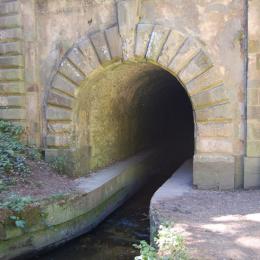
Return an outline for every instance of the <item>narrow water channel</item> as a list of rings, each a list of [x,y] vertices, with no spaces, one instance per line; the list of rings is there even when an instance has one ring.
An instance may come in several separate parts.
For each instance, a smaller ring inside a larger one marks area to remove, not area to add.
[[[132,260],[139,252],[132,245],[139,242],[141,240],[149,241],[149,205],[152,195],[181,164],[180,160],[176,160],[175,164],[168,170],[156,175],[151,182],[147,183],[142,189],[112,214],[108,218],[92,231],[45,254],[33,257],[34,260],[64,260],[68,259],[81,260]]]

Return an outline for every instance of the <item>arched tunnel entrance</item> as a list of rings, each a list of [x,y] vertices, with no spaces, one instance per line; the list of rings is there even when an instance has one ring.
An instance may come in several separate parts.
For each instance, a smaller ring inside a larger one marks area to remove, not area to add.
[[[160,150],[161,158],[166,161],[161,163],[170,166],[178,161],[181,162],[188,158],[192,158],[194,151],[194,126],[192,106],[189,98],[185,90],[176,78],[168,72],[157,66],[147,63],[140,63],[128,62],[128,63],[113,65],[97,73],[82,83],[78,93],[78,100],[75,119],[77,142],[81,152],[80,161],[81,168],[90,172],[97,170],[134,155],[139,152],[147,150]]]
[[[96,73],[82,83],[77,93],[78,99],[74,121],[77,144],[81,153],[80,162],[82,168],[87,172],[91,172],[100,170],[144,151],[151,151],[155,153],[160,166],[154,170],[154,175],[147,179],[140,190],[95,229],[89,233],[78,238],[40,258],[41,260],[52,258],[57,260],[66,258],[83,259],[133,259],[139,252],[132,247],[133,243],[137,243],[141,240],[149,240],[149,208],[150,200],[155,191],[163,184],[186,159],[192,158],[194,151],[194,130],[193,109],[189,98],[184,88],[172,74],[153,64],[128,62],[123,64],[112,65],[103,70]]]

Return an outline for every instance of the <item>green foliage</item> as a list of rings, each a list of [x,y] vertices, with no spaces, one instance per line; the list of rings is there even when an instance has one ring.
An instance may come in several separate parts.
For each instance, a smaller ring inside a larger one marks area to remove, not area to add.
[[[155,238],[155,242],[157,250],[145,241],[141,241],[139,245],[133,245],[140,250],[140,256],[135,257],[135,260],[188,260],[188,256],[186,250],[185,244],[184,243],[184,239],[173,230],[173,224],[163,224],[165,225],[160,225],[157,237]]]
[[[21,136],[24,132],[24,129],[20,126],[15,125],[9,122],[4,121],[0,120],[0,178],[6,177],[6,175],[11,174],[16,174],[20,175],[25,176],[30,173],[30,168],[26,162],[26,159],[39,159],[40,156],[36,149],[29,148],[23,144],[20,140]]]
[[[12,215],[14,216],[10,216],[10,220],[14,221],[14,222],[16,226],[17,227],[23,229],[26,227],[26,221],[22,219],[19,218],[21,217],[16,216]]]
[[[33,160],[38,161],[42,159],[42,157],[41,153],[38,151],[39,150],[33,147],[31,147],[27,149],[27,155],[29,159]]]
[[[8,122],[1,120],[0,121],[0,132],[3,133],[7,134],[13,137],[20,137],[24,131],[22,127],[20,126],[15,125],[9,122]]]
[[[159,255],[162,259],[166,260],[187,260],[188,258],[185,245],[184,243],[184,239],[178,234],[177,235],[173,228],[173,224],[163,224],[165,225],[160,225],[157,238],[155,238],[155,242],[158,248]]]
[[[140,256],[135,257],[135,260],[156,260],[157,258],[157,254],[156,249],[147,243],[146,241],[142,240],[139,245],[135,244],[133,246],[138,249],[140,250]]]
[[[59,174],[61,174],[61,175],[65,173],[66,169],[66,158],[61,156],[55,158],[49,163],[52,168]]]
[[[29,196],[27,197],[21,197],[17,195],[12,195],[9,199],[2,203],[0,203],[0,208],[5,208],[10,210],[18,214],[28,205],[34,201]],[[16,227],[23,229],[26,227],[26,221],[22,219],[18,216],[17,215],[13,215],[8,218],[12,221],[13,221]]]
[[[2,203],[0,203],[0,208],[6,208],[18,213],[22,211],[27,205],[33,202],[32,198],[28,196],[26,197],[21,197],[17,195],[11,195],[6,201]]]

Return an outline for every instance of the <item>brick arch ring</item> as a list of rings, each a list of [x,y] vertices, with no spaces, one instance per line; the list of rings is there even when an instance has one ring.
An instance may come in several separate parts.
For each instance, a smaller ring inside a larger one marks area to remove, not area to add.
[[[47,98],[46,111],[47,133],[45,145],[51,156],[62,151],[75,149],[71,140],[73,117],[73,107],[77,99],[78,89],[81,83],[95,71],[113,62],[139,60],[150,62],[166,70],[179,80],[189,96],[194,110],[195,126],[195,153],[194,160],[199,164],[205,161],[214,163],[221,161],[233,163],[232,125],[230,102],[223,82],[219,73],[208,55],[199,42],[193,38],[173,29],[159,25],[138,23],[131,39],[121,36],[118,25],[97,32],[81,39],[66,53],[59,65],[51,81],[51,86]],[[216,175],[216,179],[212,186],[217,182],[220,177]],[[196,185],[196,178],[194,174],[194,182]],[[197,167],[194,163],[194,172]],[[198,184],[201,177],[198,176]]]

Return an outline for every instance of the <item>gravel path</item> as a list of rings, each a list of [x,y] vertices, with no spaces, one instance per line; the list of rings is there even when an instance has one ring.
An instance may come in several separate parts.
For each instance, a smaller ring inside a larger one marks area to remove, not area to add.
[[[260,259],[260,190],[227,192],[213,191],[201,191],[190,188],[182,193],[174,193],[174,186],[178,185],[178,181],[171,180],[162,190],[154,195],[151,205],[151,218],[157,225],[167,220],[174,221],[176,232],[181,233],[185,239],[189,254],[192,259],[244,259],[248,260]]]

